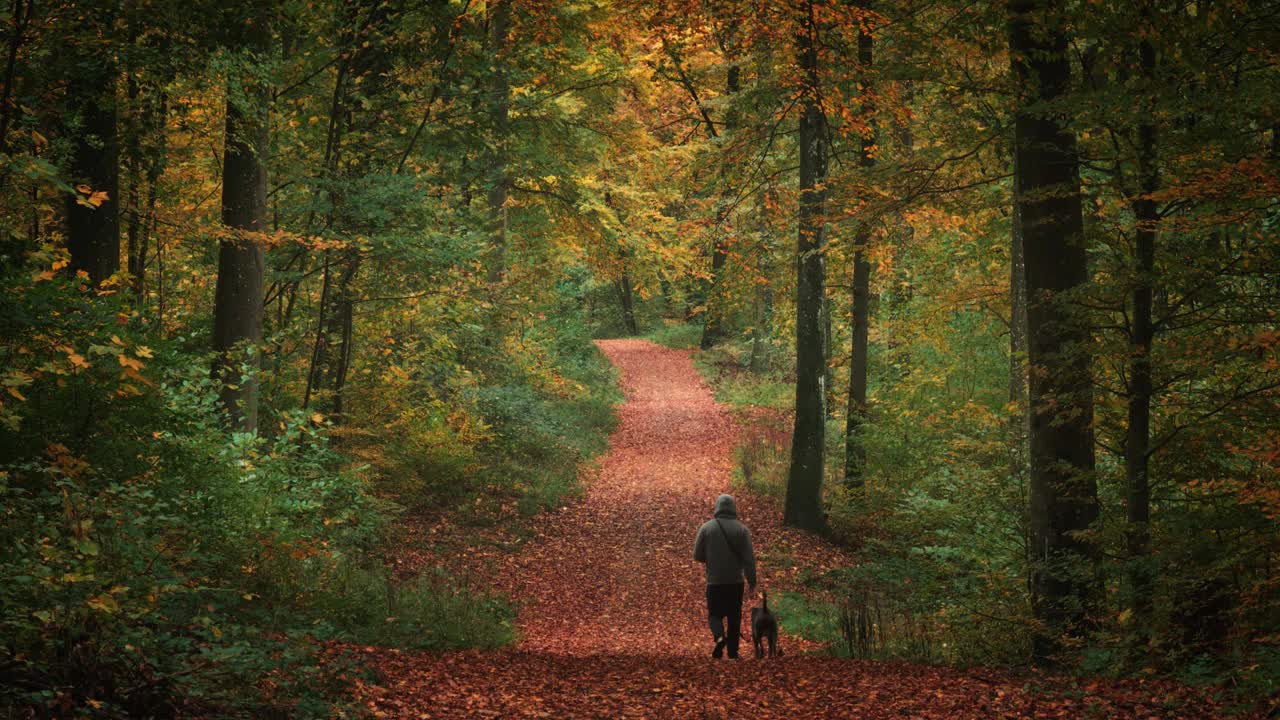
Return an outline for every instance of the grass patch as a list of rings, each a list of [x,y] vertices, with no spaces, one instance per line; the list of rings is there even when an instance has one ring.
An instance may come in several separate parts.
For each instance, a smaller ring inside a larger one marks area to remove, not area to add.
[[[733,374],[720,374],[713,383],[714,392],[719,401],[733,407],[760,407],[784,410],[793,408],[795,389],[793,384],[763,376],[756,376],[744,371]]]
[[[703,329],[701,324],[694,324],[665,319],[644,335],[644,339],[669,348],[685,350],[699,348]]]
[[[774,610],[787,633],[811,641],[823,644],[833,655],[848,656],[844,649],[844,642],[838,619],[839,615],[836,606],[829,602],[795,593],[780,593],[773,599]]]

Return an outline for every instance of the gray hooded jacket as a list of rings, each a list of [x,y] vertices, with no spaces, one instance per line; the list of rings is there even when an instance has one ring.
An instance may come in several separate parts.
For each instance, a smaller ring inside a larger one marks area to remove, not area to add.
[[[744,576],[752,586],[757,582],[756,565],[749,531],[737,518],[736,506],[733,497],[727,494],[718,496],[713,519],[703,524],[699,530],[694,547],[694,560],[705,564],[707,585],[724,585],[741,583]]]

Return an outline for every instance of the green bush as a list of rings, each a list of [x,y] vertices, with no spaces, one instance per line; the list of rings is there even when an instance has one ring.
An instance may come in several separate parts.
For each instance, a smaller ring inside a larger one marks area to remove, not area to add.
[[[645,339],[664,346],[675,349],[694,349],[699,346],[704,326],[700,323],[692,323],[663,319],[645,334]]]

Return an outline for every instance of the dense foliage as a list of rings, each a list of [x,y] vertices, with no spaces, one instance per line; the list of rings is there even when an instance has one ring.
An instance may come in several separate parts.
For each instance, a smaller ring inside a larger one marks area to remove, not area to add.
[[[499,646],[512,640],[511,607],[442,572],[397,569],[386,548],[425,542],[411,530],[442,516],[471,529],[515,523],[576,493],[579,465],[601,450],[612,421],[613,377],[590,338],[644,333],[680,347],[696,347],[723,400],[746,409],[741,481],[786,502],[790,522],[826,533],[856,551],[860,562],[807,579],[817,595],[780,600],[805,630],[851,654],[1225,680],[1255,697],[1273,693],[1279,676],[1280,334],[1280,134],[1276,4],[1265,0],[793,3],[549,0],[12,2],[0,9],[0,513],[0,705],[12,713],[62,717],[155,714],[327,715],[356,670],[312,659],[327,640],[434,648]]]
[[[511,642],[512,610],[502,598],[484,596],[440,570],[401,571],[385,562],[389,545],[422,542],[405,532],[406,520],[448,513],[474,523],[511,522],[562,502],[578,490],[577,466],[600,450],[612,421],[613,373],[594,348],[577,300],[591,285],[580,254],[545,230],[564,220],[558,207],[533,207],[513,232],[506,282],[489,283],[482,268],[488,217],[467,198],[486,182],[480,151],[493,133],[488,114],[461,98],[490,64],[482,14],[451,4],[387,12],[380,25],[351,31],[347,3],[287,3],[271,8],[275,37],[269,57],[236,46],[236,24],[254,24],[256,5],[161,3],[18,5],[4,15],[12,60],[4,86],[2,327],[5,397],[0,403],[0,576],[0,708],[54,717],[197,714],[327,718],[363,670],[316,659],[327,640],[421,648],[492,647]],[[266,166],[272,221],[249,240],[268,249],[262,341],[235,349],[233,385],[257,382],[258,424],[245,431],[229,425],[211,343],[219,243],[228,237],[219,212],[224,89],[230,105],[252,102],[240,90],[262,81],[273,87]],[[556,34],[567,46],[512,59],[527,110],[511,152],[554,178],[546,158],[577,165],[596,157],[588,143],[572,158],[554,151],[576,112],[558,84],[528,84],[585,56],[568,44],[587,20],[586,7],[536,15],[519,32]],[[124,245],[104,279],[78,262],[65,220],[74,207],[98,214],[117,214]],[[119,190],[105,191],[79,168],[78,142],[117,161]],[[377,83],[345,65],[352,47],[378,46],[391,73]],[[91,113],[111,104],[115,135],[88,125]],[[349,313],[344,351],[343,329],[326,327],[333,311]],[[93,79],[92,98],[76,97],[83,78]],[[355,106],[370,116],[346,127]],[[336,91],[347,109],[330,107]]]

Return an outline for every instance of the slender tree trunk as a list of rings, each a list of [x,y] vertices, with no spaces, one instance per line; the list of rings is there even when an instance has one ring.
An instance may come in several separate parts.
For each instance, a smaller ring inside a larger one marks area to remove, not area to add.
[[[17,78],[17,62],[19,51],[24,41],[26,31],[34,17],[35,1],[12,0],[11,13],[13,31],[9,38],[4,69],[3,85],[0,89],[0,156],[8,153],[8,136],[13,121],[19,115],[18,109],[13,101],[14,90],[13,86]],[[3,169],[0,173],[0,190],[4,187],[8,178],[8,171]],[[14,252],[13,256],[20,256],[21,252]]]
[[[317,308],[318,314],[316,336],[312,349],[306,385],[304,391],[302,405],[304,409],[311,407],[312,398],[320,389],[323,378],[323,370],[327,349],[327,315],[331,307],[332,269],[332,262],[327,249],[323,256],[321,292]]]
[[[222,401],[236,428],[248,432],[256,432],[258,411],[257,352],[247,355],[242,352],[246,344],[255,346],[261,342],[265,253],[254,234],[265,231],[267,175],[264,156],[268,146],[268,111],[270,96],[267,85],[251,80],[253,84],[241,89],[229,88],[226,114],[222,216],[231,236],[220,242],[218,273],[215,295],[213,348],[219,355],[215,365],[215,374],[222,387]],[[244,46],[254,52],[257,59],[264,59],[270,52],[270,6],[264,6],[249,18],[243,32]],[[250,365],[250,372],[242,377],[241,364]],[[243,106],[237,102],[237,95],[245,101]]]
[[[800,190],[797,242],[796,339],[796,395],[792,450],[783,520],[788,525],[815,531],[825,526],[822,498],[825,445],[825,403],[822,310],[824,290],[825,184],[827,167],[826,124],[819,91],[818,25],[814,0],[806,0],[797,37],[798,61],[805,85],[799,122]]]
[[[834,385],[834,340],[832,322],[832,299],[826,294],[824,286],[822,298],[821,317],[823,372],[822,384],[825,392],[824,402],[824,409],[827,420],[834,419],[836,403],[836,393]]]
[[[628,272],[624,271],[615,284],[618,294],[620,305],[622,310],[625,329],[628,335],[634,337],[640,334],[637,320],[634,312],[632,283]]]
[[[722,157],[719,175],[720,181],[723,185],[717,210],[714,233],[716,238],[713,249],[710,285],[707,289],[706,308],[703,332],[700,342],[701,349],[707,350],[723,338],[724,293],[725,267],[728,256],[727,243],[729,232],[727,224],[731,191],[727,179],[729,164],[728,157]],[[727,71],[726,93],[730,100],[741,88],[741,70],[738,64],[732,64]],[[725,135],[731,137],[736,124],[736,115],[732,112],[725,112]],[[714,125],[708,123],[709,130],[715,138]]]
[[[756,267],[758,278],[755,284],[755,295],[753,305],[752,344],[749,367],[753,373],[760,374],[766,370],[769,364],[773,306],[773,290],[769,280],[770,268],[771,245],[769,235],[768,208],[766,195],[762,192],[759,201],[759,237],[757,250]]]
[[[131,282],[131,288],[139,304],[143,296],[146,249],[144,244],[145,220],[142,213],[144,174],[142,170],[144,163],[141,142],[144,124],[142,120],[143,113],[140,101],[141,89],[135,72],[130,72],[126,81],[130,121],[127,127],[126,156],[125,164],[129,171],[129,197],[127,219],[127,267]]]
[[[510,132],[510,93],[509,80],[505,66],[512,0],[491,0],[489,7],[489,36],[494,69],[489,90],[491,101],[490,110],[494,136],[489,163],[489,188],[486,196],[489,214],[491,251],[488,279],[492,282],[501,281],[505,275],[508,237],[508,212],[506,207],[510,185],[507,166],[507,145]]]
[[[1028,386],[1027,345],[1027,307],[1026,274],[1020,205],[1016,200],[1020,193],[1015,184],[1011,221],[1010,300],[1009,392],[1010,412],[1008,421],[1009,427],[1010,470],[1013,477],[1025,482],[1028,472],[1028,460],[1027,445],[1030,418],[1027,400]]]
[[[391,33],[391,5],[381,0],[364,0],[347,6],[349,31],[343,34],[341,45],[347,49],[346,62],[340,67],[331,102],[330,137],[326,146],[326,171],[336,183],[361,177],[373,171],[371,153],[358,149],[344,154],[344,138],[377,132],[377,113],[369,107],[383,95],[392,63],[387,47]],[[356,280],[364,260],[364,250],[357,245],[343,250],[337,258],[326,257],[316,338],[304,401],[306,407],[318,396],[333,422],[341,422],[347,409],[346,385],[353,356],[354,316],[358,293]],[[342,184],[336,184],[330,194],[330,209],[326,227],[338,230],[359,231],[349,212]]]
[[[855,237],[853,260],[851,323],[852,330],[846,415],[844,484],[851,489],[861,491],[865,481],[866,450],[861,437],[861,430],[867,418],[868,356],[868,339],[870,312],[870,286],[871,266],[868,258],[871,230],[870,219],[865,217],[859,225]],[[873,37],[860,29],[858,36],[858,57],[860,67],[869,74],[873,61]],[[874,121],[870,121],[872,132],[861,139],[860,166],[864,169],[871,169],[876,163],[871,151],[876,143]],[[874,109],[868,101],[863,110],[870,116]],[[863,87],[871,88],[870,79],[863,79]]]
[[[100,283],[116,273],[120,266],[119,207],[119,144],[117,134],[117,107],[115,89],[118,73],[109,49],[100,46],[97,35],[109,38],[114,14],[110,9],[87,10],[82,42],[74,51],[79,60],[67,81],[68,115],[79,122],[78,131],[73,134],[69,174],[73,185],[85,186],[93,192],[106,192],[106,199],[97,207],[80,202],[87,196],[79,194],[68,197],[66,204],[67,226],[67,244],[70,254],[69,272],[86,271],[92,283]]]
[[[766,282],[758,286],[753,306],[753,321],[752,346],[749,366],[752,373],[762,374],[768,369],[769,365],[773,308],[773,290],[771,285]]]
[[[1135,236],[1134,279],[1128,365],[1128,424],[1124,452],[1127,488],[1127,547],[1130,558],[1130,608],[1138,633],[1139,645],[1144,645],[1150,625],[1152,604],[1152,569],[1149,565],[1150,543],[1150,489],[1149,474],[1151,404],[1153,391],[1151,359],[1154,331],[1152,306],[1155,265],[1155,250],[1159,221],[1158,207],[1151,195],[1159,189],[1159,177],[1155,127],[1149,107],[1142,115],[1145,119],[1138,127],[1137,154],[1140,194],[1132,203],[1136,222]],[[1149,39],[1145,35],[1139,46],[1139,64],[1147,92],[1154,92],[1155,51]]]
[[[1092,429],[1093,409],[1088,318],[1072,296],[1088,282],[1076,140],[1061,114],[1071,81],[1062,0],[1009,0],[1009,32],[1011,62],[1021,92],[1015,123],[1015,167],[1024,243],[1028,308],[1029,403],[1031,410],[1030,459],[1031,587],[1033,612],[1043,626],[1033,639],[1035,661],[1052,664],[1062,635],[1083,635],[1098,600],[1098,546],[1085,534],[1098,516]]]

